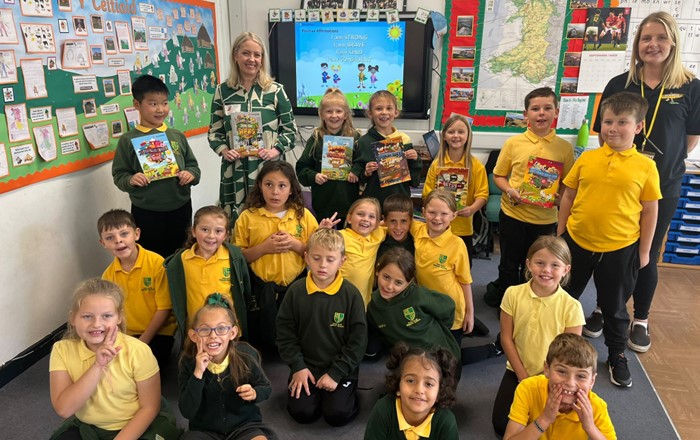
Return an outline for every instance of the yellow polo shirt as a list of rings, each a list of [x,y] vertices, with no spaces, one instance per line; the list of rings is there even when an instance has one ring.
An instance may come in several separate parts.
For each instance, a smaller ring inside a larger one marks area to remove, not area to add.
[[[524,284],[509,287],[506,291],[501,304],[501,309],[513,318],[513,338],[519,356],[527,372],[531,376],[542,372],[549,346],[556,336],[562,333],[569,327],[581,326],[585,324],[585,317],[580,302],[572,297],[561,287],[551,295],[546,297],[538,297],[531,288],[532,280]],[[508,360],[506,365],[509,370],[514,371]]]
[[[280,231],[287,232],[296,239],[305,244],[310,236],[318,227],[318,223],[308,209],[304,209],[304,213],[302,219],[296,219],[296,210],[290,209],[281,217],[262,208],[246,209],[238,219],[235,225],[234,244],[242,249],[247,249],[261,244],[270,236]],[[266,254],[249,264],[253,272],[262,280],[280,285],[287,286],[296,279],[306,266],[303,257],[292,250],[284,253]]]
[[[75,414],[80,421],[105,430],[115,431],[120,430],[129,422],[140,408],[138,398],[137,383],[149,379],[159,372],[158,364],[148,345],[130,336],[118,332],[115,347],[121,346],[120,352],[107,366],[97,386],[87,401]],[[88,348],[83,340],[62,340],[55,343],[51,351],[49,371],[66,371],[74,383],[95,363],[95,353]]]
[[[228,249],[224,246],[220,246],[215,254],[207,260],[195,253],[196,243],[190,248],[184,251],[181,256],[183,264],[187,296],[187,310],[188,322],[194,315],[204,304],[206,297],[212,293],[218,292],[231,297],[231,276],[230,257]]]
[[[486,170],[479,160],[472,155],[471,156],[467,187],[466,205],[471,205],[477,199],[481,198],[488,201],[489,193],[488,182]],[[427,173],[424,187],[422,195],[423,199],[432,191],[436,188],[437,176],[439,172],[442,168],[465,168],[465,159],[454,162],[446,154],[445,161],[443,165],[439,167],[437,159],[433,161]],[[457,216],[451,223],[452,233],[459,236],[469,236],[473,234],[473,216],[467,217]]]
[[[567,187],[577,190],[566,226],[567,232],[578,245],[591,252],[609,252],[619,250],[636,242],[640,236],[641,202],[659,200],[661,196],[658,172],[654,161],[639,153],[634,147],[621,152],[616,152],[605,143],[601,148],[584,153],[577,161],[564,182]]]
[[[455,303],[455,319],[451,330],[462,328],[466,306],[462,284],[471,284],[472,280],[466,246],[462,239],[456,236],[448,229],[438,237],[432,238],[428,235],[427,224],[415,221],[411,224],[411,233],[414,239],[415,247],[416,276],[418,284],[432,290],[443,293],[451,297]]]
[[[403,432],[407,440],[419,440],[422,438],[430,438],[432,418],[435,412],[434,408],[430,411],[425,420],[417,426],[414,426],[407,422],[403,414],[401,403],[401,399],[397,396],[396,401],[396,410],[399,428],[399,430]]]
[[[526,427],[543,413],[546,405],[548,394],[548,380],[543,374],[524,379],[517,387],[509,415],[509,419]],[[567,414],[559,413],[555,420],[539,438],[541,440],[556,440],[560,439],[573,440],[585,440],[589,438],[583,428],[577,413],[573,410]],[[588,395],[592,407],[594,424],[608,440],[613,440],[617,439],[614,427],[609,415],[606,402],[591,390]]]
[[[526,132],[511,137],[504,143],[493,171],[494,175],[508,177],[508,181],[511,187],[517,189],[521,186],[528,168],[527,166],[529,158],[533,156],[563,163],[562,179],[568,174],[574,162],[572,144],[556,136],[556,131],[552,129],[546,137],[539,137],[528,128]],[[523,222],[542,225],[557,223],[558,212],[556,208],[545,208],[534,205],[522,203],[515,206],[511,204],[505,193],[501,199],[501,210],[510,217]]]
[[[347,258],[340,270],[341,276],[353,284],[360,291],[366,307],[370,300],[374,282],[374,273],[377,253],[380,245],[386,236],[386,227],[379,227],[366,237],[364,237],[348,227],[339,231],[345,240],[345,254]]]
[[[102,274],[102,279],[110,281],[116,284],[122,289],[124,296],[124,305],[127,328],[127,335],[141,335],[149,325],[156,311],[172,309],[169,287],[163,263],[165,259],[158,254],[148,250],[137,244],[138,256],[133,268],[129,271],[123,270],[120,260],[115,257],[113,261]],[[172,314],[157,334],[172,336],[177,328]]]

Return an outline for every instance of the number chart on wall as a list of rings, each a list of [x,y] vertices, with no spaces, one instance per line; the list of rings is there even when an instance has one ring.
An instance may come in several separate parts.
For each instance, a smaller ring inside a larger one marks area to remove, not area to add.
[[[138,112],[134,109],[130,83],[140,75],[148,74],[162,78],[170,92],[170,110],[165,123],[189,135],[204,132],[209,123],[209,107],[218,79],[215,45],[216,37],[214,4],[198,0],[165,1],[161,0],[0,0],[0,87],[2,94],[0,105],[0,193],[89,167],[112,159],[119,138],[139,122]]]

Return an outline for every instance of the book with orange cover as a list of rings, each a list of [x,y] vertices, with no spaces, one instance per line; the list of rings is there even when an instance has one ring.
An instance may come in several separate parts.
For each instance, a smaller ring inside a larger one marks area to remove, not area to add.
[[[533,156],[531,156],[528,161],[526,174],[525,172],[523,183],[519,189],[521,202],[531,204],[547,208],[552,208],[555,204],[555,196],[558,192],[563,170],[563,163]]]
[[[372,143],[371,146],[378,165],[378,174],[380,185],[383,188],[411,180],[408,164],[403,148],[403,142],[399,136],[394,138],[387,138],[383,140]]]

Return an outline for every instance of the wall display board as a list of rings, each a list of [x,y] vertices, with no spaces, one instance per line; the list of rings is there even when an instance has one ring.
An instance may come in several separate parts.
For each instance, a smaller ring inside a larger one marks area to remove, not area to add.
[[[488,0],[474,1],[446,0],[446,13],[449,23],[449,38],[443,49],[441,89],[435,128],[440,129],[444,121],[454,112],[468,116],[477,130],[488,132],[521,132],[526,123],[522,115],[525,95],[535,88],[549,86],[561,97],[562,103],[558,126],[559,133],[574,133],[583,117],[591,117],[597,104],[595,93],[580,92],[600,92],[609,78],[629,69],[632,42],[638,25],[649,13],[661,10],[668,12],[677,19],[682,36],[682,61],[697,76],[700,63],[700,9],[694,0],[668,0],[652,2],[641,0],[551,0],[536,2],[513,0],[498,1]],[[582,70],[582,59],[597,64]]]
[[[170,90],[170,111],[165,123],[189,135],[205,132],[209,123],[209,107],[216,86],[219,82],[215,46],[216,37],[214,4],[199,0],[120,0],[106,1],[86,0],[16,1],[0,0],[0,87],[2,94],[0,111],[0,193],[112,160],[119,137],[138,123],[138,113],[134,111],[130,83],[143,73],[161,77]]]

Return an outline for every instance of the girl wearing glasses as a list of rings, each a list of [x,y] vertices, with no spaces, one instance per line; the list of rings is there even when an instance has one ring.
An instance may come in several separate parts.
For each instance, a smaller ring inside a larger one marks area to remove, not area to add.
[[[261,366],[260,353],[247,343],[238,341],[239,331],[236,316],[229,298],[215,292],[206,298],[204,306],[195,313],[186,339],[179,370],[179,407],[183,416],[189,419],[189,431],[180,438],[187,440],[235,438],[257,440],[276,439],[276,434],[263,423],[260,411],[256,404],[267,399],[271,393],[271,385]]]

